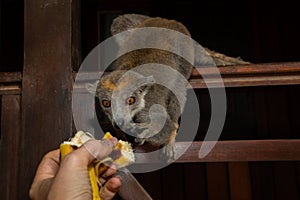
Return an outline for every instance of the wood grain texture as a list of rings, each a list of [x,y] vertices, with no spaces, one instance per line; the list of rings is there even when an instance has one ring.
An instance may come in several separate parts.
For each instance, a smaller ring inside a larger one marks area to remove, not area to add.
[[[20,134],[20,122],[21,118],[20,109],[20,95],[5,95],[1,97],[2,101],[1,116],[1,126],[0,149],[0,185],[0,199],[17,199],[17,191],[20,189],[17,187],[18,183],[18,177],[19,161],[18,157],[20,152],[20,144],[19,140]]]
[[[21,94],[21,86],[22,76],[21,72],[0,72],[0,95],[6,95]]]
[[[22,96],[22,146],[20,158],[20,180],[17,188],[23,188],[18,194],[18,199],[27,199],[30,185],[34,176],[35,171],[40,160],[45,153],[53,149],[58,148],[60,143],[70,137],[72,133],[72,119],[71,102],[72,80],[72,12],[73,1],[68,0],[58,1],[36,0],[25,0],[24,36],[25,40],[24,47],[24,66],[22,86],[23,87]]]
[[[296,62],[294,63],[265,63],[259,64],[237,65],[221,67],[218,67],[218,70],[209,68],[201,68],[193,69],[192,75],[189,81],[192,88],[222,87],[223,85],[226,87],[238,87],[261,86],[288,85],[300,85],[300,62]],[[80,73],[80,79],[88,81],[94,81],[99,79],[99,72],[89,73]],[[84,81],[83,84],[78,86],[76,89],[82,92],[87,92],[84,86]],[[221,75],[222,79],[216,77],[216,72],[219,71],[219,75]]]
[[[0,85],[0,95],[8,95],[21,94],[21,88],[19,84],[14,84],[16,85]]]
[[[292,63],[268,63],[254,64],[242,65],[228,66],[218,67],[218,70],[223,79],[215,79],[216,69],[204,68],[199,68],[193,70],[191,78],[190,83],[193,88],[203,88],[208,87],[205,83],[209,83],[209,87],[218,87],[223,84],[227,87],[235,87],[258,86],[283,85],[296,85],[300,84],[300,64],[299,62]],[[200,77],[205,77],[205,82],[203,78]]]
[[[220,162],[243,161],[281,161],[300,160],[300,140],[296,139],[291,140],[247,140],[225,141],[218,141],[210,153],[205,157],[201,159],[199,157],[199,151],[201,146],[204,142],[193,142],[185,152],[182,156],[177,159],[176,162]],[[144,155],[138,155],[136,163],[159,162],[158,155],[152,154],[151,158]],[[183,152],[187,148],[190,143],[188,142],[176,142],[176,151]],[[143,151],[139,149],[141,153]]]
[[[218,67],[220,74],[225,75],[243,75],[256,74],[254,75],[261,74],[274,74],[295,73],[299,73],[300,71],[300,62],[289,62],[285,63],[283,62],[281,63],[260,63],[254,64],[238,65],[222,66]],[[194,69],[192,73],[192,77],[199,77],[199,71],[201,75],[214,75],[216,71],[209,68],[197,68],[197,70]]]

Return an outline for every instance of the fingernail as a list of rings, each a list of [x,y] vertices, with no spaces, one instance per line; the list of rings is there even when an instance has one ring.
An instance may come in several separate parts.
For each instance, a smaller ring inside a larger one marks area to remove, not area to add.
[[[104,142],[105,140],[90,140],[87,142],[83,144],[85,145],[83,145],[91,155],[95,158],[99,160],[101,160],[107,156],[111,153],[113,149],[107,147],[112,147],[112,142],[106,140],[106,143]]]
[[[118,139],[114,137],[108,140],[110,140],[115,146],[118,142]]]
[[[123,180],[121,176],[116,174],[111,177],[116,177],[120,179],[121,182],[123,182]]]

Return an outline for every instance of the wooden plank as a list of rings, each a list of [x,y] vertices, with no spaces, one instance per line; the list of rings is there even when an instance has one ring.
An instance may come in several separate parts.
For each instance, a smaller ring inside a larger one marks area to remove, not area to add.
[[[190,86],[187,88],[199,88],[199,89],[208,87],[207,84],[208,83],[210,88],[216,88],[220,87],[220,83],[226,87],[238,87],[261,86],[269,86],[292,85],[300,85],[300,74],[298,75],[290,75],[268,76],[259,76],[245,77],[241,76],[231,77],[224,77],[220,79],[209,78],[204,81],[203,79],[196,79],[192,78],[189,80]],[[85,80],[89,80],[96,81],[99,77],[97,74],[93,73],[90,74],[86,73],[87,74],[82,74],[81,77],[89,77],[89,78]],[[82,84],[78,84],[75,88],[77,92],[86,93],[87,91],[85,87],[85,83],[83,81]]]
[[[216,87],[220,87],[220,83],[226,87],[239,87],[260,86],[265,86],[286,85],[299,85],[300,83],[300,75],[280,75],[276,76],[272,75],[274,76],[263,76],[241,77],[222,77],[222,79],[207,78],[209,79],[205,80],[209,83],[209,87],[212,88]],[[192,79],[191,78],[190,83],[193,88],[207,88],[208,86],[207,86],[205,81],[201,79]]]
[[[219,70],[222,77],[222,79],[215,79],[215,70],[208,68],[198,68],[198,69],[202,75],[205,75],[205,82],[199,74],[199,72],[194,68],[190,80],[191,87],[196,88],[207,88],[207,84],[208,82],[210,87],[220,87],[220,83],[224,84],[226,88],[227,87],[237,87],[260,86],[289,85],[300,85],[300,62],[296,62],[294,63],[279,63],[275,64],[271,63],[259,64],[240,65],[222,67],[218,67]],[[92,81],[96,81],[99,77],[99,73],[81,73],[80,78],[84,83],[76,88],[80,91],[85,92],[84,80]]]
[[[0,72],[0,83],[4,83],[17,82],[21,82],[22,78],[22,76],[21,72]]]
[[[2,97],[1,121],[0,154],[0,190],[0,199],[17,199],[17,191],[19,191],[18,184],[19,159],[20,145],[19,147],[20,127],[20,95],[6,95]]]
[[[24,11],[24,65],[22,89],[22,148],[20,158],[20,178],[18,186],[18,199],[27,199],[29,189],[37,167],[43,155],[52,149],[58,148],[60,143],[70,137],[72,133],[72,118],[71,101],[72,79],[72,29],[73,9],[74,1],[68,0],[59,1],[37,0],[26,0]]]
[[[227,77],[241,75],[246,76],[246,75],[250,76],[265,75],[280,75],[299,74],[300,72],[300,62],[295,62],[293,63],[266,63],[256,64],[238,65],[234,65],[218,67],[219,72],[222,76],[223,77]],[[214,76],[216,72],[216,68],[204,67],[200,67],[196,69],[194,68],[192,72],[191,79],[200,79],[198,78],[204,75],[208,77]],[[82,80],[99,79],[98,72],[94,73],[93,72],[89,73],[82,73],[81,72],[80,77]]]
[[[176,162],[220,162],[243,161],[281,161],[300,160],[300,139],[293,139],[291,140],[247,140],[225,141],[218,141],[212,150],[205,158],[201,159],[200,160],[198,156],[200,148],[203,142],[193,142],[189,148],[185,152],[181,157],[176,160]],[[157,154],[152,154],[152,157],[145,157],[145,155],[137,155],[136,158],[137,158],[136,163],[160,162]],[[188,142],[176,142],[176,151],[182,152],[190,143]],[[142,152],[142,149],[138,148],[137,147],[137,151]],[[213,143],[208,141],[207,143],[209,144]]]
[[[249,170],[249,166],[248,162],[232,162],[228,163],[229,178],[230,188],[231,200],[251,200],[252,198],[251,185],[251,179]]]
[[[211,200],[229,200],[230,198],[229,189],[227,168],[227,164],[225,163],[208,163],[206,164],[207,182],[207,191],[208,199]]]
[[[235,87],[256,86],[260,86],[267,85],[265,86],[278,85],[295,85],[300,84],[300,62],[295,62],[293,63],[268,63],[256,64],[242,65],[238,65],[219,67],[218,68],[225,86],[228,87]],[[205,68],[199,68],[193,70],[192,75],[190,82],[193,88],[203,88],[207,87],[206,84],[202,78],[200,78],[200,74],[206,78],[206,81],[210,83],[211,87],[219,87],[220,80],[214,78],[215,73],[215,69]]]
[[[8,95],[21,94],[21,90],[20,85],[0,85],[0,95]]]
[[[300,62],[290,62],[286,63],[282,62],[283,63],[261,63],[255,64],[239,65],[219,66],[218,68],[220,72],[220,74],[225,75],[244,75],[255,74],[253,75],[262,74],[273,74],[294,73],[299,73],[300,71]],[[202,68],[197,68],[197,70],[194,69],[192,73],[192,77],[199,77],[199,71],[201,75],[214,75],[215,71],[215,69],[210,69],[209,67],[205,68],[206,67],[200,67]]]

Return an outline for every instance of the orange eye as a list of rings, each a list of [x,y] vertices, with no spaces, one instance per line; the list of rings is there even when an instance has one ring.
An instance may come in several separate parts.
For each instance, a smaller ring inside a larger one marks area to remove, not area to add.
[[[130,105],[134,104],[135,102],[135,97],[130,97],[127,99],[127,103]]]
[[[110,101],[106,100],[102,100],[102,105],[105,107],[110,107],[111,105]]]

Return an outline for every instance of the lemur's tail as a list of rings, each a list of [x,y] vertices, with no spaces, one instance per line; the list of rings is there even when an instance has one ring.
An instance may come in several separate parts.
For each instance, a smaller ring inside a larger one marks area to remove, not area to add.
[[[250,64],[250,62],[245,61],[238,57],[237,58],[228,56],[224,54],[214,51],[204,47],[204,48],[200,47],[202,48],[195,48],[194,51],[194,66],[197,67],[214,66],[237,65]],[[114,35],[119,33],[136,27],[142,23],[146,20],[150,18],[149,16],[138,14],[125,14],[119,16],[113,20],[111,27],[111,34]]]

